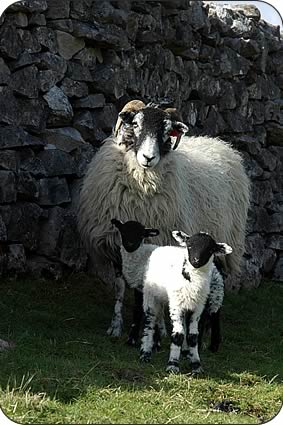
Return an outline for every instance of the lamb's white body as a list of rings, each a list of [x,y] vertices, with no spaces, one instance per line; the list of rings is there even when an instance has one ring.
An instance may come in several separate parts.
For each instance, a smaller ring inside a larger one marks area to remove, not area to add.
[[[211,258],[206,265],[198,269],[194,268],[187,259],[187,249],[182,247],[165,246],[161,247],[150,244],[143,244],[135,252],[129,253],[121,246],[123,276],[131,288],[143,288],[143,304],[146,324],[141,349],[142,359],[146,361],[150,358],[154,343],[154,328],[157,321],[162,317],[163,307],[168,304],[170,316],[173,327],[172,334],[173,336],[167,370],[176,371],[180,370],[178,365],[183,339],[180,344],[174,342],[174,335],[185,335],[184,321],[186,312],[192,313],[187,335],[198,335],[198,323],[210,292],[210,285],[215,266]],[[197,343],[193,346],[187,345],[189,357],[195,372],[201,371]],[[182,269],[191,276],[189,281],[182,274]]]

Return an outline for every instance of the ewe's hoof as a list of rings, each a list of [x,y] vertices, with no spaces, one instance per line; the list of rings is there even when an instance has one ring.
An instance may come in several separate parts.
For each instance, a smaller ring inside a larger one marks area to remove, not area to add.
[[[166,368],[166,372],[174,374],[178,374],[180,371],[180,370],[179,366],[173,365],[168,365]]]
[[[151,353],[147,352],[143,353],[140,356],[140,361],[145,363],[149,363],[151,360]]]

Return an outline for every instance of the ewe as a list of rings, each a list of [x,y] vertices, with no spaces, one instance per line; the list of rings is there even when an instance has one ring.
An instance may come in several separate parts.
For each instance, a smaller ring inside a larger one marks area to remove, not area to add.
[[[125,110],[119,114],[120,124],[113,135],[106,140],[91,162],[84,180],[80,196],[78,219],[79,230],[82,237],[88,244],[89,251],[94,259],[98,273],[102,276],[114,267],[113,279],[115,284],[115,308],[108,334],[119,337],[122,330],[122,311],[125,283],[121,275],[121,258],[118,246],[118,233],[110,224],[111,217],[118,217],[124,221],[131,219],[148,223],[161,230],[156,240],[158,245],[169,245],[175,243],[169,229],[180,228],[190,235],[203,230],[209,233],[217,240],[224,240],[233,247],[233,252],[227,259],[225,267],[233,279],[239,275],[241,258],[244,251],[245,231],[249,201],[249,180],[244,169],[241,156],[227,143],[217,138],[183,136],[177,150],[172,150],[176,144],[173,135],[179,140],[188,129],[186,125],[175,119],[175,115],[154,107],[145,107],[140,110]],[[135,298],[138,303],[136,310],[141,309],[142,300],[140,296]],[[127,133],[127,143],[120,142]],[[134,327],[136,336],[138,326]]]
[[[211,283],[213,279],[217,281],[222,278],[213,261],[215,255],[224,255],[232,253],[232,248],[224,243],[216,243],[212,237],[206,233],[201,232],[190,237],[181,231],[173,231],[172,235],[181,247],[163,246],[148,244],[143,244],[144,239],[159,234],[158,229],[146,228],[140,223],[132,220],[124,223],[116,219],[112,219],[112,223],[117,227],[121,234],[122,243],[121,247],[122,265],[122,273],[127,283],[130,288],[143,288],[143,307],[145,315],[145,325],[141,348],[141,361],[150,361],[154,342],[154,331],[157,321],[162,315],[164,305],[169,303],[169,311],[172,324],[171,345],[167,371],[179,372],[179,361],[181,349],[186,337],[187,349],[187,355],[191,363],[193,374],[202,372],[198,350],[198,324],[210,294]],[[187,325],[186,333],[184,326],[185,320]]]

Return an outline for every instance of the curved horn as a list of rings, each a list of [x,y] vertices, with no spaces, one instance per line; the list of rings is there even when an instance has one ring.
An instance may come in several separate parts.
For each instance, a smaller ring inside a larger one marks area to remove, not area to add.
[[[125,105],[121,111],[122,112],[128,111],[133,112],[140,110],[145,107],[145,103],[139,100],[133,100],[131,101],[130,101]],[[122,122],[121,118],[119,116],[118,118],[115,127],[114,132],[114,136],[116,137],[121,126]]]

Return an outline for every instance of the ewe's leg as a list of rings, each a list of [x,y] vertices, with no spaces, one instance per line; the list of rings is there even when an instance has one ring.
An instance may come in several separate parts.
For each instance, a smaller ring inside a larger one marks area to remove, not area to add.
[[[210,317],[211,329],[211,344],[209,348],[212,352],[216,352],[218,351],[221,340],[220,318],[220,309],[215,313],[211,313]]]
[[[125,281],[120,270],[116,270],[115,287],[115,302],[114,311],[111,322],[110,326],[107,331],[107,334],[116,337],[121,336],[122,332],[123,323],[122,312],[124,296],[125,288]]]
[[[176,308],[170,307],[170,316],[172,323],[172,329],[171,340],[170,353],[166,371],[170,372],[179,373],[179,361],[180,357],[181,349],[184,339],[184,325],[183,327],[184,315]]]
[[[129,335],[127,343],[128,345],[135,346],[137,343],[139,337],[140,329],[144,313],[143,310],[143,292],[136,289],[134,291],[134,295],[135,301],[133,313],[133,321]]]
[[[202,371],[198,349],[198,326],[199,320],[204,306],[198,306],[194,312],[193,311],[190,318],[188,315],[187,332],[187,340],[189,352],[188,353],[188,357],[190,360],[192,369],[192,373],[197,374],[202,372]]]
[[[156,309],[149,306],[146,307],[145,316],[145,321],[143,335],[141,345],[140,356],[140,360],[145,362],[149,362],[151,358],[152,351],[154,342],[154,331],[157,318]]]

